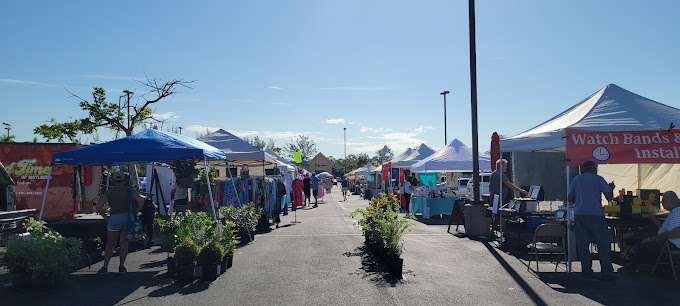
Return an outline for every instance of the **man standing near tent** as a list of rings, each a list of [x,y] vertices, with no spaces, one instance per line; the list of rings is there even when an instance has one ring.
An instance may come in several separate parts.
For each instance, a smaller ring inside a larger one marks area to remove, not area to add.
[[[508,167],[508,163],[506,159],[498,159],[496,163],[496,170],[492,172],[489,183],[490,201],[494,201],[493,200],[494,195],[500,195],[501,188],[500,184],[499,169],[503,176],[503,190],[502,194],[504,198],[508,194],[510,189],[519,192],[524,196],[528,195],[528,191],[522,189],[513,184],[508,178],[505,173]],[[502,198],[501,200],[502,204],[504,202]]]
[[[318,203],[319,187],[319,180],[316,174],[312,174],[311,184],[312,192],[313,195],[315,199],[315,204],[313,205],[313,209],[314,208],[318,207]]]
[[[305,195],[304,201],[305,205],[310,204],[311,204],[311,179],[309,178],[309,174],[306,174],[304,179],[303,180],[303,185],[304,197]]]
[[[591,241],[596,241],[601,269],[601,280],[612,280],[616,279],[613,273],[613,268],[610,256],[610,244],[609,233],[601,201],[602,193],[607,200],[611,201],[613,197],[613,182],[609,185],[602,176],[597,175],[598,165],[592,161],[585,161],[582,167],[583,174],[576,176],[572,181],[569,188],[568,197],[569,202],[574,203],[574,217],[576,241],[576,247],[582,267],[583,278],[590,279],[594,278],[592,267],[592,263],[589,245]]]

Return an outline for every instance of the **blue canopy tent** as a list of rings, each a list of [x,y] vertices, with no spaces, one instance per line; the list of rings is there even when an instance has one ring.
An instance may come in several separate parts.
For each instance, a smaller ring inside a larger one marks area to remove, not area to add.
[[[207,165],[207,160],[225,160],[225,155],[223,151],[197,140],[184,136],[152,129],[148,129],[136,134],[120,139],[67,151],[55,153],[52,158],[52,165],[58,164],[77,165],[101,165],[158,162],[164,162],[178,160],[203,160],[206,173],[208,172]],[[43,213],[52,170],[50,169],[39,218],[41,221]],[[212,192],[209,188],[210,201],[213,202]],[[213,204],[213,216],[216,216]]]

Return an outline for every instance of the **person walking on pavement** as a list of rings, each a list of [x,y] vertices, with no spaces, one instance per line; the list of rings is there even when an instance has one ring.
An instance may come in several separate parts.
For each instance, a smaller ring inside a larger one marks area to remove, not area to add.
[[[311,179],[309,178],[309,174],[306,174],[304,179],[303,180],[303,187],[305,198],[305,205],[310,204],[311,204]]]
[[[616,279],[613,273],[613,268],[610,256],[610,243],[608,227],[604,215],[601,199],[603,193],[608,202],[612,200],[614,184],[613,183],[608,184],[603,177],[597,175],[598,165],[592,161],[587,161],[582,165],[583,174],[576,176],[572,181],[569,188],[568,197],[569,202],[574,203],[574,217],[577,253],[582,265],[582,271],[584,278],[589,279],[595,278],[592,269],[592,263],[589,245],[591,241],[596,241],[601,269],[601,280],[612,280]]]
[[[316,174],[312,174],[311,184],[312,192],[313,196],[315,200],[313,207],[314,208],[318,207],[319,184],[319,180]]]
[[[342,192],[344,200],[342,201],[346,201],[347,199],[347,193],[349,188],[348,187],[348,180],[346,176],[344,176],[342,182],[341,181]]]
[[[97,211],[104,219],[107,223],[107,242],[106,246],[103,266],[97,273],[108,273],[108,265],[113,253],[116,244],[119,243],[119,256],[120,260],[119,269],[120,273],[128,272],[124,265],[128,250],[128,241],[125,228],[129,220],[133,218],[132,214],[136,214],[143,208],[144,200],[131,186],[127,186],[125,173],[121,171],[116,171],[112,176],[115,186],[107,191],[101,197],[96,205]],[[110,208],[110,217],[104,210],[104,204],[108,203]],[[134,211],[130,211],[130,206],[134,206]],[[131,205],[133,201],[138,205]]]

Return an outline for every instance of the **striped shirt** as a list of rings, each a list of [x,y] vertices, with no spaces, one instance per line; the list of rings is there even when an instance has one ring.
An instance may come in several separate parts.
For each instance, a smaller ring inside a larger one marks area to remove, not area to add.
[[[680,207],[675,207],[677,208],[673,209],[661,226],[658,231],[657,234],[663,233],[667,231],[669,232],[676,228],[676,227],[680,226]],[[669,239],[677,246],[676,247],[680,248],[680,238]]]

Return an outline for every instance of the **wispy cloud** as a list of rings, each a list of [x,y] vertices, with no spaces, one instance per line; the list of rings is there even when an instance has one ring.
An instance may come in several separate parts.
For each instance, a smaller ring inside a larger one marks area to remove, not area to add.
[[[210,132],[214,132],[220,129],[219,127],[210,127],[199,125],[190,125],[185,128],[190,131],[203,133],[207,131]]]
[[[83,75],[83,77],[88,78],[100,79],[119,80],[127,80],[142,81],[147,79],[143,77],[122,76],[101,75]]]
[[[390,132],[394,130],[387,128],[371,128],[363,126],[362,126],[360,130],[363,133],[369,132],[373,133],[377,133]]]
[[[429,126],[420,126],[409,131],[401,132],[392,132],[392,129],[377,128],[378,129],[362,127],[362,131],[369,132],[373,132],[374,134],[362,138],[369,140],[365,142],[356,142],[352,145],[350,150],[357,152],[374,152],[380,149],[385,145],[391,148],[395,155],[400,153],[408,148],[416,147],[425,141],[417,136],[433,128]]]
[[[327,119],[326,118],[325,123],[330,124],[338,124],[345,123],[345,120],[342,118],[338,118],[336,119]]]
[[[55,86],[57,85],[43,83],[31,81],[22,80],[10,79],[0,79],[0,83],[23,84],[21,85],[34,85],[51,86]]]
[[[172,121],[176,119],[180,118],[180,116],[173,112],[168,112],[164,113],[161,113],[153,114],[153,118],[160,121]]]
[[[361,123],[352,121],[353,122],[347,122],[347,124],[352,125],[361,125]]]
[[[390,88],[388,87],[376,86],[366,86],[362,87],[361,86],[357,87],[324,87],[320,89],[323,90],[344,91],[381,91],[390,90]]]
[[[283,88],[276,86],[267,86],[267,88],[277,90],[283,90]]]

